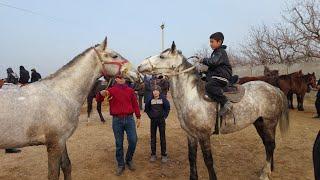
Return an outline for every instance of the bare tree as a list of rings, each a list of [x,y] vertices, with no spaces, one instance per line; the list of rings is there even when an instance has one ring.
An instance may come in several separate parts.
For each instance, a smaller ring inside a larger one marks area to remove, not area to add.
[[[297,3],[286,10],[287,14],[283,16],[285,23],[269,27],[263,24],[261,27],[252,28],[248,38],[249,40],[247,44],[243,45],[242,53],[254,64],[265,64],[263,65],[278,63],[290,64],[292,63],[304,61],[309,61],[313,58],[320,58],[320,1],[312,0],[305,0],[305,1]]]
[[[251,60],[253,64],[262,64],[264,65],[278,63],[289,63],[293,58],[294,54],[290,50],[290,46],[287,42],[292,43],[287,29],[280,28],[279,26],[272,29],[264,25],[259,28],[252,28],[251,31],[248,45],[243,45],[243,52],[245,56]]]
[[[286,22],[288,22],[290,27],[295,31],[296,43],[292,48],[294,52],[298,53],[300,57],[313,58],[320,58],[320,1],[312,0],[305,0],[296,3],[293,7],[290,7],[286,10],[288,13],[284,18]]]

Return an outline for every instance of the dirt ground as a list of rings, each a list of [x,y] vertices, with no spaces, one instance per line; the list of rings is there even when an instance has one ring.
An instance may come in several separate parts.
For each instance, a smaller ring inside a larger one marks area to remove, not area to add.
[[[114,138],[111,126],[110,118],[106,105],[102,112],[107,118],[107,122],[103,124],[99,122],[97,112],[93,113],[92,120],[87,125],[86,121],[85,108],[80,117],[80,122],[78,128],[73,135],[68,141],[68,149],[72,165],[72,177],[76,180],[111,180],[138,179],[142,180],[159,179],[179,179],[184,180],[189,178],[189,167],[187,151],[187,140],[184,132],[181,128],[177,118],[175,109],[172,110],[167,121],[167,144],[169,159],[168,164],[161,164],[160,160],[155,163],[149,163],[150,148],[149,143],[150,139],[149,134],[149,120],[145,114],[143,114],[143,124],[138,130],[138,142],[136,152],[134,158],[137,168],[136,172],[125,171],[124,175],[120,177],[115,176],[115,151]],[[315,114],[314,101],[313,97],[305,100],[305,112],[299,112],[295,110],[290,111],[290,132],[286,138],[281,138],[278,127],[276,142],[277,146],[275,152],[275,170],[272,174],[272,179],[285,179],[290,180],[299,179],[313,179],[312,150],[313,143],[320,126],[320,120],[310,118]],[[251,126],[239,132],[227,135],[218,136],[213,136],[211,141],[218,179],[228,180],[233,179],[258,179],[259,173],[265,162],[265,154],[263,145],[254,127]],[[36,147],[29,147],[23,148],[21,153],[17,154],[10,154],[0,153],[0,179],[11,180],[15,179],[32,180],[41,180],[47,178],[47,157],[45,145]],[[204,164],[200,148],[198,150],[198,169],[199,179],[208,179],[207,171]]]

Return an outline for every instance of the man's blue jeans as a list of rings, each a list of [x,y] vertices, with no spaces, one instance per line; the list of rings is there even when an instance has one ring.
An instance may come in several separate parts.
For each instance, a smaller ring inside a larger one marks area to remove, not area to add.
[[[128,147],[125,161],[128,162],[132,161],[132,158],[136,148],[137,140],[136,125],[133,116],[121,117],[122,118],[113,116],[112,125],[113,130],[115,138],[116,148],[116,157],[118,165],[118,167],[124,167],[125,165],[123,149],[124,133],[124,131],[126,131],[128,142]]]

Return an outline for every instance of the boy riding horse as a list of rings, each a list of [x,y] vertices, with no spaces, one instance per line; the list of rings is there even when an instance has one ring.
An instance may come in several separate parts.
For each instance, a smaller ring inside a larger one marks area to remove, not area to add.
[[[206,73],[206,80],[207,82],[205,87],[206,91],[205,99],[211,101],[209,100],[213,100],[221,104],[222,108],[219,112],[219,116],[223,116],[232,109],[232,103],[224,96],[223,92],[223,88],[227,86],[229,81],[232,76],[232,68],[229,61],[227,54],[225,50],[227,46],[222,45],[224,40],[224,35],[220,32],[216,32],[210,36],[210,45],[213,51],[210,58],[205,58],[200,61],[203,64],[208,66],[208,70]]]

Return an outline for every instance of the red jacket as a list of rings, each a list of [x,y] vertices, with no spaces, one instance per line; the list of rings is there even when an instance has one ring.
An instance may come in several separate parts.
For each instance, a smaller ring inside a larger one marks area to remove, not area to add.
[[[109,100],[110,115],[115,116],[123,116],[130,115],[134,113],[135,113],[136,117],[139,118],[141,117],[140,111],[135,93],[133,89],[129,87],[125,84],[116,84],[112,87],[107,89],[110,95]]]

